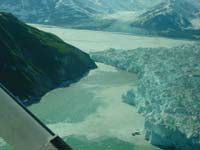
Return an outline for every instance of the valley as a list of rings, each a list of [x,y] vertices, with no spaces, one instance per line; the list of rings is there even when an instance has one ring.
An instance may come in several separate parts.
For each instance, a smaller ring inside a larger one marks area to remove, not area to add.
[[[199,110],[200,104],[200,43],[200,1],[194,0],[87,0],[43,0],[39,1],[31,0],[17,0],[13,1],[0,1],[0,47],[1,51],[0,60],[0,75],[1,83],[13,93],[32,112],[54,132],[60,136],[75,150],[196,150],[200,150],[200,114]],[[16,150],[23,150],[25,140],[23,134],[18,134],[25,121],[20,121],[12,119],[8,119],[3,115],[9,113],[15,115],[8,109],[0,111],[0,124],[1,136],[16,147],[20,145]],[[0,138],[0,150],[14,150],[4,140]],[[30,138],[28,146],[35,141],[36,145],[40,147],[34,139]],[[12,127],[17,130],[16,134],[9,129]]]

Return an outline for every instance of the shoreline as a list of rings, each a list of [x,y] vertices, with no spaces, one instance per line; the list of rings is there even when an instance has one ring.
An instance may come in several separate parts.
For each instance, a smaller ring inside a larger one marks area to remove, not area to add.
[[[72,80],[66,81],[57,86],[56,86],[51,89],[50,89],[44,94],[40,97],[34,97],[30,96],[29,99],[26,99],[19,102],[23,102],[21,103],[27,107],[30,107],[32,105],[40,103],[40,102],[45,95],[53,90],[57,89],[58,88],[64,88],[68,87],[72,84],[78,82],[83,78],[88,75],[90,71],[97,69],[97,66],[96,68],[90,69],[90,70],[86,72],[81,75],[79,75],[81,76]],[[19,99],[21,98],[16,97]]]

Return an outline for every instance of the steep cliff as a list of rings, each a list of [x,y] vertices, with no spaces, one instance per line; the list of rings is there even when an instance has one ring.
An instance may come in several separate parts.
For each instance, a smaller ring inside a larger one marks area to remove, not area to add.
[[[4,13],[0,13],[0,52],[1,50],[0,59],[0,82],[5,86],[15,95],[23,99],[38,99],[49,90],[54,88],[58,86],[62,83],[76,79],[82,76],[91,69],[96,67],[95,63],[90,59],[89,55],[70,45],[65,43],[60,39],[56,36],[52,34],[44,32],[29,26],[20,21],[10,14]]]
[[[137,107],[139,113],[145,116],[145,125],[146,139],[150,141],[153,144],[161,147],[165,149],[190,150],[200,150],[200,74],[200,45],[187,45],[171,48],[172,49],[164,48],[140,48],[133,50],[126,51],[116,50],[112,50],[104,52],[94,53],[92,54],[92,58],[97,61],[112,65],[127,71],[136,73],[139,79],[139,83],[136,90],[128,91],[126,95],[123,96],[126,102]]]

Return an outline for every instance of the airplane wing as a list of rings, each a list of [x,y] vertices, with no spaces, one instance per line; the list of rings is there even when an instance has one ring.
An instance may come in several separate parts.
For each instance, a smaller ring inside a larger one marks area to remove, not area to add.
[[[56,135],[48,128],[34,115],[14,96],[2,85],[0,83],[0,137],[1,137],[9,144],[17,150],[71,150],[71,149],[60,137]]]

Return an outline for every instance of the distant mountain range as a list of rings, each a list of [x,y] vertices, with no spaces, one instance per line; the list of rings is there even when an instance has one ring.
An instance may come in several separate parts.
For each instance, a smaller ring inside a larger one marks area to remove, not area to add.
[[[27,22],[31,23],[35,23],[55,25],[73,28],[86,29],[100,30],[104,30],[118,32],[125,32],[137,34],[165,36],[172,37],[196,39],[200,39],[200,2],[197,0],[122,0],[60,0],[19,0],[11,1],[5,0],[0,2],[0,10],[12,13],[21,19]]]
[[[122,0],[124,1],[118,0],[74,0],[17,0],[13,1],[5,0],[0,2],[0,10],[3,11],[10,12],[12,13],[21,19],[28,22],[40,23],[57,24],[63,25],[64,24],[69,24],[73,22],[77,23],[78,22],[82,21],[91,20],[98,14],[113,13],[120,11],[127,11],[140,10],[145,8],[150,5],[151,6],[153,0],[146,0],[147,4],[138,0]],[[162,0],[155,0],[157,1],[152,4],[157,3]]]

